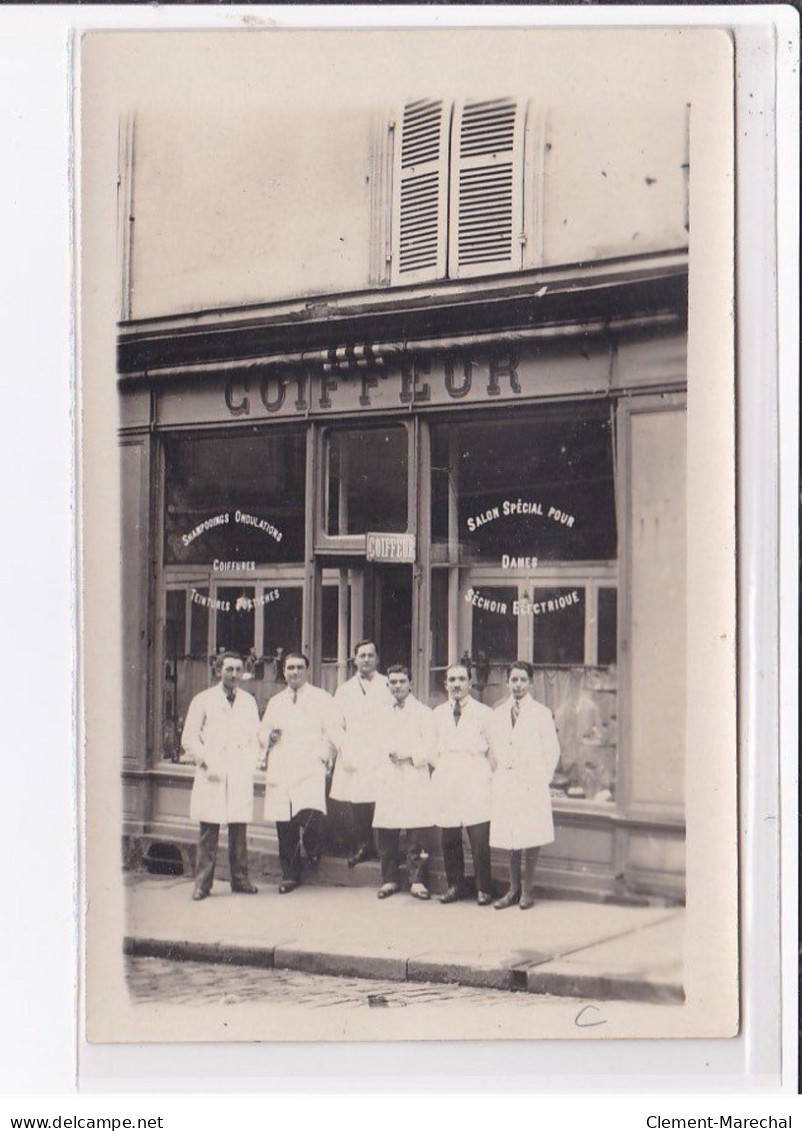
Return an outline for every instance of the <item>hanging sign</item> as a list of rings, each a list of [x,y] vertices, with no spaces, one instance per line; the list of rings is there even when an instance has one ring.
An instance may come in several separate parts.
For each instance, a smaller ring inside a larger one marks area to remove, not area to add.
[[[366,536],[366,557],[368,561],[374,561],[382,563],[414,563],[416,552],[416,540],[414,534],[402,533],[373,533],[369,532]]]

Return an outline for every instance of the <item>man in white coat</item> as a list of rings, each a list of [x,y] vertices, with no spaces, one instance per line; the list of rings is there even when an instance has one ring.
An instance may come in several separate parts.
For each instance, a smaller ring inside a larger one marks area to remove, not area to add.
[[[259,742],[267,751],[264,819],[276,822],[282,878],[279,894],[291,893],[300,883],[302,873],[301,848],[302,842],[308,863],[314,866],[319,858],[320,817],[326,813],[326,774],[343,740],[342,721],[331,694],[308,683],[309,661],[303,654],[289,652],[284,659],[284,675],[288,687],[269,700],[259,730]]]
[[[230,881],[233,893],[255,894],[258,889],[249,881],[247,853],[247,825],[253,814],[253,781],[261,753],[257,738],[260,717],[254,696],[239,689],[244,669],[242,657],[237,653],[226,651],[220,658],[220,683],[199,693],[191,701],[182,735],[182,747],[196,765],[189,815],[200,824],[195,884],[192,900],[201,901],[211,893],[217,857],[220,825],[224,823],[228,826]]]
[[[346,842],[349,850],[348,866],[352,867],[375,856],[372,834],[372,827],[376,797],[376,774],[379,763],[378,737],[371,718],[377,710],[392,703],[386,678],[378,670],[378,655],[375,642],[362,639],[353,649],[357,673],[336,690],[335,700],[344,720],[345,742],[335,766],[330,795],[331,799],[343,804]]]
[[[554,840],[550,784],[561,754],[553,715],[547,707],[533,699],[530,692],[533,669],[528,662],[518,661],[510,666],[508,673],[509,696],[497,705],[493,713],[492,756],[495,767],[492,784],[490,842],[493,847],[505,849],[509,852],[510,883],[508,893],[494,904],[495,909],[505,909],[517,903],[523,911],[534,905],[534,874],[540,847]]]
[[[393,703],[382,707],[375,715],[375,725],[380,741],[380,764],[378,772],[374,824],[377,837],[382,883],[377,895],[382,900],[399,891],[399,848],[401,831],[406,830],[407,848],[407,870],[411,896],[425,901],[430,898],[427,884],[431,837],[434,815],[430,768],[435,755],[436,733],[432,711],[412,695],[409,670],[401,664],[388,668],[387,676]]]
[[[434,709],[437,737],[436,765],[432,779],[435,796],[436,823],[440,826],[443,856],[448,887],[440,902],[447,904],[461,899],[465,873],[462,827],[467,833],[472,851],[477,902],[481,906],[492,904],[489,841],[492,769],[490,757],[491,710],[470,696],[470,674],[463,664],[448,667],[445,684],[449,701]]]

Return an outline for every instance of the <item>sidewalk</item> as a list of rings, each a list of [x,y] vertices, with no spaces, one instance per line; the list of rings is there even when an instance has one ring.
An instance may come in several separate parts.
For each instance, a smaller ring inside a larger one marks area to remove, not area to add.
[[[480,908],[470,900],[447,906],[413,900],[406,892],[378,902],[374,888],[302,886],[290,895],[279,896],[274,885],[261,884],[257,896],[232,895],[227,885],[218,882],[208,900],[193,904],[190,879],[128,874],[128,921],[125,951],[135,955],[303,970],[310,973],[458,984],[561,996],[681,1004],[684,911],[680,908],[631,907],[566,900],[543,900],[530,910]]]

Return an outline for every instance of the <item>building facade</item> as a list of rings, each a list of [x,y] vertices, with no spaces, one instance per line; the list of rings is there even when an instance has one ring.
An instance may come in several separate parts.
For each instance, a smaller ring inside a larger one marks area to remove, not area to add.
[[[685,442],[688,251],[689,109],[680,99],[635,118],[605,108],[540,106],[534,97],[408,101],[391,112],[357,108],[226,120],[224,116],[136,111],[120,129],[120,259],[123,282],[118,347],[123,513],[122,559],[125,663],[124,833],[129,851],[192,844],[196,831],[188,819],[192,768],[181,761],[180,732],[190,698],[213,679],[215,656],[224,647],[242,651],[260,710],[281,685],[281,656],[300,647],[312,660],[312,681],[332,690],[347,677],[353,644],[366,635],[376,640],[383,665],[408,663],[417,695],[433,705],[442,700],[445,668],[458,659],[470,666],[474,695],[491,706],[504,694],[506,664],[523,657],[535,665],[534,693],[555,713],[563,755],[552,785],[557,838],[542,854],[543,885],[597,896],[682,898],[684,891],[685,626]],[[261,820],[262,775],[257,774],[250,848],[268,859],[275,854],[275,829]]]

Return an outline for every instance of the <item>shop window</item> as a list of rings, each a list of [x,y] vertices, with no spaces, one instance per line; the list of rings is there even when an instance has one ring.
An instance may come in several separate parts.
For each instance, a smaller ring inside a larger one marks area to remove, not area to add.
[[[533,695],[552,710],[557,728],[561,752],[560,762],[552,782],[552,792],[557,800],[608,805],[614,801],[616,794],[618,729],[617,718],[617,690],[615,669],[569,667],[557,669],[536,668],[533,684]]]
[[[537,242],[531,229],[535,214],[532,172],[536,151],[542,151],[542,142],[527,106],[509,98],[457,102],[427,99],[408,102],[402,110],[396,143],[394,169],[392,282],[401,283],[448,277],[457,278],[522,269],[533,261]],[[527,143],[530,150],[530,162],[523,159]]]
[[[617,593],[614,585],[597,586],[578,577],[562,583],[533,585],[532,578],[505,587],[483,579],[493,571],[478,566],[462,594],[471,606],[470,652],[474,684],[482,700],[492,707],[507,694],[506,669],[512,659],[529,656],[534,666],[532,695],[551,709],[558,729],[561,752],[560,762],[552,782],[553,797],[575,803],[611,804],[615,799],[618,733],[614,627]],[[564,575],[569,571],[562,567],[554,572]],[[600,638],[606,651],[598,651]]]
[[[214,561],[262,564],[303,561],[304,549],[305,481],[305,433],[281,429],[268,434],[255,432],[237,436],[172,438],[165,443],[165,563],[213,565]]]
[[[194,594],[201,598],[201,602],[191,601],[190,606],[190,612],[189,655],[194,659],[202,659],[207,655],[209,647],[208,641],[209,631],[209,607],[202,602],[210,596],[208,587],[200,586],[193,589]]]
[[[172,661],[184,656],[186,651],[186,591],[182,589],[167,590],[166,599],[165,647],[165,659]]]
[[[446,543],[449,537],[449,499],[451,479],[451,470],[449,452],[449,435],[452,431],[456,434],[457,426],[438,425],[430,428],[431,446],[431,530],[432,538],[435,543]]]
[[[539,666],[560,666],[583,665],[585,661],[585,589],[579,586],[552,588],[532,588],[531,605],[525,610],[532,619],[532,633],[533,641],[532,662]]]
[[[208,600],[209,587],[188,583],[167,587],[165,598],[164,651],[162,698],[162,756],[175,762],[181,758],[180,740],[187,711],[193,696],[209,685],[209,608],[194,599]]]
[[[215,594],[216,604],[216,643],[217,651],[230,650],[238,652],[245,657],[251,653],[255,645],[255,600],[256,592],[254,586],[217,586]]]
[[[527,568],[548,562],[606,561],[617,557],[612,425],[607,407],[595,404],[523,415],[514,420],[489,420],[473,423],[435,425],[432,429],[432,520],[434,542],[447,540],[449,529],[457,533],[457,542],[450,551],[458,554],[460,564],[488,562],[507,568]]]
[[[617,590],[613,587],[600,587],[598,591],[597,634],[597,661],[600,666],[609,666],[617,663]]]
[[[506,665],[517,659],[518,645],[517,617],[513,613],[514,603],[518,598],[518,587],[482,586],[481,590],[472,594],[474,604],[472,610],[472,656],[477,663],[485,662]]]
[[[285,655],[289,651],[300,650],[302,635],[302,590],[300,586],[283,586],[276,588],[265,585],[265,591],[267,595],[279,594],[274,599],[266,602],[263,607],[263,632],[262,655],[271,659]]]
[[[363,535],[370,531],[385,532],[406,531],[408,521],[408,433],[404,425],[384,428],[364,429],[333,429],[326,434],[325,445],[326,491],[326,527],[328,535]]]

